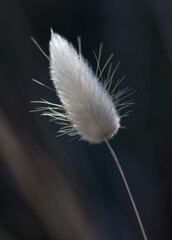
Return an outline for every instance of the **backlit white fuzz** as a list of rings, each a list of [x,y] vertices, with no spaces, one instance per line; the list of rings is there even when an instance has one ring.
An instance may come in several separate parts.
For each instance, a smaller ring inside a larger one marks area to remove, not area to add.
[[[61,133],[77,134],[80,135],[82,139],[92,143],[100,143],[106,139],[110,138],[115,134],[116,134],[120,126],[120,118],[118,114],[113,101],[108,93],[99,80],[92,71],[85,59],[79,53],[78,55],[71,43],[58,34],[51,32],[51,39],[49,44],[50,52],[50,72],[53,83],[57,93],[63,106],[64,113],[58,113],[52,110],[51,112],[57,120],[60,120],[68,122],[66,126],[62,128]]]
[[[110,138],[115,134],[116,134],[120,126],[120,119],[112,99],[102,84],[92,71],[85,59],[79,53],[78,55],[71,43],[58,34],[51,32],[51,39],[49,44],[50,54],[50,72],[52,81],[63,106],[64,113],[62,113],[51,111],[51,115],[58,120],[69,122],[69,125],[63,127],[61,131],[63,133],[76,134],[80,135],[82,139],[92,143],[100,143],[106,139]]]

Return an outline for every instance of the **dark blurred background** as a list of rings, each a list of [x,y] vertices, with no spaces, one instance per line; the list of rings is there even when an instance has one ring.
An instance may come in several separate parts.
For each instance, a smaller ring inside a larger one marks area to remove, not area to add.
[[[114,68],[120,59],[121,63],[114,78],[114,84],[120,78],[127,75],[120,88],[130,87],[137,91],[130,97],[136,103],[131,107],[132,111],[129,118],[123,119],[122,124],[126,126],[126,130],[120,130],[111,142],[124,170],[140,213],[149,240],[170,240],[172,236],[171,223],[171,206],[172,200],[171,187],[172,179],[171,175],[172,159],[171,149],[172,137],[171,131],[172,57],[172,1],[150,0],[80,0],[52,0],[46,1],[34,0],[0,0],[0,77],[1,81],[0,94],[0,240],[25,240],[30,239],[39,240],[50,239],[75,240],[84,239],[133,240],[142,239],[141,232],[121,177],[105,144],[93,145],[76,140],[70,141],[70,137],[66,136],[55,138],[59,126],[42,117],[37,113],[31,113],[30,109],[35,109],[36,105],[29,103],[33,100],[45,99],[54,102],[59,102],[54,92],[34,83],[32,77],[51,87],[48,61],[30,39],[31,35],[36,39],[47,54],[50,35],[50,26],[56,32],[64,36],[77,47],[77,36],[80,35],[82,40],[82,52],[95,70],[96,64],[92,49],[98,52],[100,42],[103,41],[102,66],[110,54],[114,52],[113,64]]]

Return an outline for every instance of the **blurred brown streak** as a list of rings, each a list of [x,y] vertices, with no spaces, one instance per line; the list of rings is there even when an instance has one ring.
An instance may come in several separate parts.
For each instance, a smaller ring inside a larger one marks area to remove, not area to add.
[[[29,153],[27,148],[15,133],[9,124],[1,108],[0,113],[0,152],[5,162],[8,166],[17,180],[20,187],[28,200],[45,226],[47,231],[52,239],[73,239],[77,240],[96,239],[93,232],[90,220],[88,223],[88,217],[82,210],[81,212],[80,204],[72,192],[71,188],[50,158],[38,152],[31,152]]]
[[[0,239],[7,240],[15,240],[15,238],[11,237],[8,233],[0,231]]]

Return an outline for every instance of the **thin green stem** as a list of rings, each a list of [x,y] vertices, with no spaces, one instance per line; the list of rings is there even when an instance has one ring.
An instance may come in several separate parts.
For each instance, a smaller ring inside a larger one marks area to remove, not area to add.
[[[121,166],[115,153],[108,141],[105,138],[105,142],[111,153],[118,168],[125,185],[126,188],[132,204],[137,218],[138,222],[140,226],[141,230],[144,240],[148,240],[147,235],[146,237],[146,233],[143,226],[140,216],[138,211],[134,200],[128,184],[125,176]]]

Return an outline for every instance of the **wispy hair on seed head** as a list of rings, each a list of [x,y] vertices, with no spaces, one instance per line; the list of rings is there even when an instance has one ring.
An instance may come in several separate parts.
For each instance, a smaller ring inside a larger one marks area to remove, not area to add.
[[[120,119],[127,116],[129,112],[121,114],[122,110],[130,106],[134,103],[131,101],[122,101],[132,93],[131,89],[127,88],[123,90],[116,91],[123,79],[118,80],[114,88],[112,90],[112,81],[115,73],[120,63],[120,61],[112,72],[112,65],[111,61],[113,54],[109,57],[102,68],[100,66],[103,43],[100,44],[98,56],[96,54],[93,50],[97,65],[95,75],[92,71],[86,60],[83,57],[81,53],[81,38],[77,37],[79,55],[72,45],[67,40],[51,31],[50,51],[50,56],[49,58],[36,41],[32,38],[33,41],[50,62],[50,68],[51,76],[56,92],[60,99],[61,104],[51,103],[45,100],[37,101],[33,102],[45,105],[44,107],[39,107],[34,111],[42,111],[42,116],[47,116],[56,123],[63,125],[58,132],[62,135],[67,134],[71,136],[79,135],[80,139],[85,140],[91,143],[99,143],[112,137],[116,134],[119,128],[123,128],[120,125]],[[104,71],[108,67],[107,75],[104,82],[103,77]],[[46,87],[45,85],[34,79],[34,81]]]

